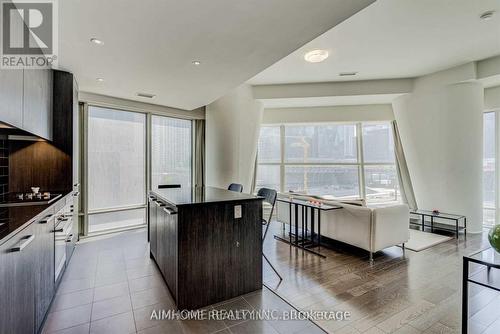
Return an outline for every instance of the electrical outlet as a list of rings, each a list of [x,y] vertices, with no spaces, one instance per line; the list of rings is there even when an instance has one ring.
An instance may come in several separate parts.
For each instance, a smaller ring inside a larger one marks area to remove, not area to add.
[[[242,216],[242,207],[241,205],[238,205],[234,206],[234,218],[237,219],[241,218]]]

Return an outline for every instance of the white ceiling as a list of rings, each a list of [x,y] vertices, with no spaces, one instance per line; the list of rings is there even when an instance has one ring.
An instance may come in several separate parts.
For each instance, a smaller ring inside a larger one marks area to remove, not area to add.
[[[430,73],[450,67],[500,54],[500,0],[379,0],[373,4],[276,63],[253,78],[248,83],[257,84],[293,83],[414,77]],[[318,48],[330,51],[330,57],[322,63],[306,63],[303,58],[305,52]],[[489,21],[480,20],[479,15],[488,10],[496,10],[496,15]],[[359,72],[355,77],[339,77],[339,72]]]
[[[368,5],[375,0],[241,0],[149,0],[145,1],[119,0],[59,0],[59,67],[76,74],[80,90],[89,92],[181,108],[190,110],[208,104],[306,43]],[[137,92],[156,94],[156,98],[151,100],[135,96]],[[104,40],[104,46],[99,46],[88,42],[92,36]],[[192,60],[202,61],[201,66],[193,66]],[[104,78],[104,82],[98,83],[95,78]]]

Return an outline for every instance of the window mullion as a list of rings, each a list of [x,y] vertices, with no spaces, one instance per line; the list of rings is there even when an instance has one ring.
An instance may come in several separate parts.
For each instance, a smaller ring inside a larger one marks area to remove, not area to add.
[[[360,193],[361,198],[365,199],[366,200],[365,177],[364,162],[363,141],[362,132],[362,122],[361,124],[360,122],[356,124],[357,132],[358,159],[359,165],[358,169]]]

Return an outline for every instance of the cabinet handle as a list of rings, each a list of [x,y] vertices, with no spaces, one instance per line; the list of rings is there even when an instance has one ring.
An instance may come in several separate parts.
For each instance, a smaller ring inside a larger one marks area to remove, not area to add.
[[[77,187],[81,186],[80,185],[80,183],[76,183],[72,186]]]
[[[64,229],[63,228],[59,228],[52,231],[55,233],[60,233],[64,231]]]
[[[155,201],[155,203],[158,207],[165,206],[165,204],[158,202],[160,201]]]
[[[29,245],[35,238],[35,236],[33,235],[29,235],[31,236],[25,237],[22,240],[24,241],[20,241],[17,246],[14,247],[10,250],[13,252],[19,252],[21,251]]]
[[[66,240],[67,244],[68,243],[72,241],[73,234],[69,234],[67,239]]]
[[[166,213],[170,215],[174,215],[178,213],[177,212],[169,208],[165,208],[167,207],[163,208],[163,209]]]
[[[74,192],[73,195],[75,197],[79,196],[79,192]]]
[[[47,216],[43,218],[43,219],[39,221],[39,224],[47,224],[49,220],[50,220],[55,216],[53,215],[47,215]]]

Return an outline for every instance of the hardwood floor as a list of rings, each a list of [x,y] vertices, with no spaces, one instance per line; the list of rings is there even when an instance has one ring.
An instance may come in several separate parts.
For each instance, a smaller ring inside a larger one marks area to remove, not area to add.
[[[284,278],[281,284],[268,266],[264,262],[264,283],[296,307],[303,310],[324,310],[351,311],[351,318],[347,321],[316,321],[326,331],[334,333],[458,333],[461,329],[461,306],[462,256],[489,247],[485,233],[470,236],[465,241],[462,234],[459,241],[453,239],[420,252],[414,252],[407,249],[404,255],[400,247],[392,247],[376,254],[374,266],[370,266],[367,252],[339,243],[331,244],[332,250],[322,247],[321,252],[328,257],[323,259],[275,240],[272,235],[281,233],[281,224],[273,221],[272,232],[266,240],[264,248],[266,254]],[[500,294],[478,286],[470,285],[470,319],[469,333],[500,333]]]
[[[257,333],[276,334],[291,334],[296,333],[319,334],[324,332],[312,322],[305,320],[262,319],[255,320],[248,316],[231,319],[219,319],[203,317],[203,319],[167,319],[159,320],[151,318],[152,312],[176,310],[172,297],[156,265],[149,257],[149,246],[145,229],[126,232],[88,239],[79,243],[66,271],[51,307],[43,329],[43,334],[123,334],[130,333],[151,334],[155,333],[166,334],[203,334],[213,333],[224,334]],[[280,314],[288,314],[296,310],[268,289],[264,288],[246,295],[203,308],[207,311],[214,310],[227,314],[231,312],[244,312],[248,314],[262,310],[275,310]]]

